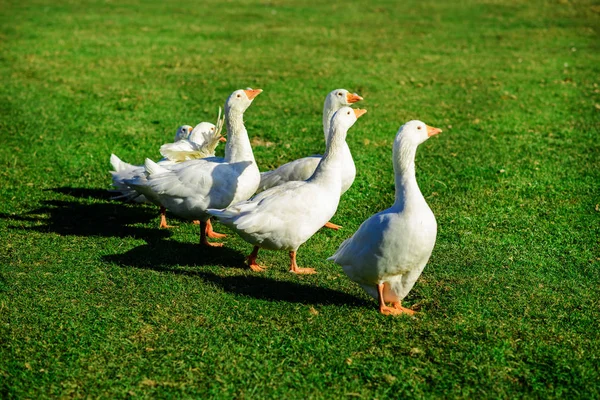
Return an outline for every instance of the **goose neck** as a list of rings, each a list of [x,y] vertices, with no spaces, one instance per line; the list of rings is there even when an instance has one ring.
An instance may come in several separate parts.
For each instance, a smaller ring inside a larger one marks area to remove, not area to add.
[[[415,196],[422,196],[416,180],[415,167],[416,146],[409,144],[400,142],[394,149],[394,155],[395,189],[395,204],[403,209],[407,200]]]
[[[329,103],[327,100],[324,105],[323,114],[323,128],[326,145],[328,143],[331,120],[336,111]]]
[[[255,161],[249,139],[248,134],[243,121],[243,113],[239,111],[231,109],[226,109],[225,116],[228,136],[225,149],[225,162],[232,163],[244,161]]]
[[[340,132],[339,129],[331,129],[326,147],[326,150],[313,175],[310,179],[315,180],[327,179],[333,177],[334,175],[339,182],[339,174],[341,174],[341,169],[343,158],[345,154],[344,149],[345,145],[347,147],[345,140],[345,132]]]

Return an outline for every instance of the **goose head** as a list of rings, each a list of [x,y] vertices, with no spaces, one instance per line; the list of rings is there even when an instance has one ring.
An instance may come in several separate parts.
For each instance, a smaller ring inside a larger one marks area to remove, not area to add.
[[[180,140],[187,139],[191,133],[193,129],[190,125],[183,125],[178,128],[176,134],[174,141],[178,141]]]
[[[248,88],[234,91],[228,98],[225,104],[225,110],[235,111],[239,113],[243,113],[250,105],[255,97],[259,95],[262,91],[262,89],[254,89]]]
[[[215,135],[216,127],[214,124],[207,122],[202,122],[194,127],[188,138],[188,140],[197,144],[201,145],[207,142]]]
[[[338,135],[343,132],[344,139],[347,131],[358,119],[368,111],[364,109],[354,109],[346,106],[339,109],[333,116],[331,121],[330,140],[334,132]]]
[[[427,125],[423,122],[418,120],[413,120],[408,122],[401,126],[397,134],[396,139],[397,142],[401,141],[404,143],[411,144],[415,147],[424,142],[430,137],[438,134],[442,132],[441,129],[432,127]]]
[[[348,106],[364,99],[356,93],[351,93],[344,89],[337,89],[330,92],[326,98],[326,106],[334,110],[337,110],[344,106]]]
[[[323,130],[326,142],[328,141],[330,124],[333,114],[342,107],[349,106],[358,101],[362,100],[362,97],[357,94],[353,94],[344,89],[337,89],[330,92],[326,97],[323,110]]]

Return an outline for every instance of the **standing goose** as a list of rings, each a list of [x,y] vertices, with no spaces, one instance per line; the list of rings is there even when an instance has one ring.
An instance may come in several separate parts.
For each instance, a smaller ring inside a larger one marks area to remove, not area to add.
[[[344,150],[347,131],[366,110],[343,107],[336,112],[332,119],[325,153],[313,174],[306,181],[292,181],[269,189],[248,200],[235,204],[224,210],[208,209],[207,212],[235,231],[245,240],[255,246],[248,258],[249,267],[254,271],[263,271],[262,267],[255,262],[260,248],[275,250],[288,250],[290,258],[290,272],[301,274],[311,274],[316,272],[311,268],[298,268],[296,261],[296,253],[299,247],[323,226],[336,212],[341,193],[341,176],[344,165]]]
[[[335,254],[328,258],[341,266],[348,277],[359,284],[368,294],[378,300],[380,312],[385,315],[406,313],[412,315],[415,311],[402,307],[401,302],[411,289],[422,272],[431,254],[436,240],[437,228],[435,217],[425,200],[420,190],[415,177],[415,154],[418,146],[432,136],[441,133],[441,129],[430,127],[420,121],[413,120],[403,125],[396,135],[393,151],[393,163],[395,175],[395,202],[392,207],[378,213],[363,222],[353,236],[342,243]],[[386,302],[391,302],[393,307],[386,306]]]
[[[203,159],[186,161],[172,165],[160,166],[147,158],[145,163],[146,175],[124,182],[149,198],[158,202],[179,217],[192,220],[200,220],[201,230],[200,244],[208,246],[222,246],[222,243],[208,243],[209,226],[208,222],[210,215],[205,211],[209,208],[225,208],[234,203],[248,199],[257,189],[260,179],[260,174],[256,164],[246,129],[243,122],[243,114],[257,95],[261,93],[261,89],[247,89],[234,91],[225,102],[225,116],[228,134],[224,158],[212,157]]]
[[[282,165],[274,170],[261,173],[261,179],[258,192],[292,181],[304,181],[311,177],[320,161],[322,157],[321,155],[316,155],[305,157]],[[341,108],[362,100],[364,99],[357,94],[353,94],[344,89],[337,89],[330,92],[326,97],[323,109],[323,128],[326,145],[328,141],[330,122],[333,115]],[[342,151],[343,161],[341,194],[345,193],[351,186],[356,176],[356,170],[348,144],[344,142]],[[324,226],[338,230],[340,226],[327,222]]]

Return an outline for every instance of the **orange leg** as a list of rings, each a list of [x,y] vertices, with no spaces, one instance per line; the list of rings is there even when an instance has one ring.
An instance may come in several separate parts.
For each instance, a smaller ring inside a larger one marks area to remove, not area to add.
[[[324,227],[332,229],[338,231],[342,226],[336,224],[330,223],[332,222],[327,222],[324,226]]]
[[[167,224],[166,215],[166,208],[162,206],[160,208],[160,223],[159,228],[164,229],[174,228],[174,226],[171,226]]]
[[[377,285],[379,298],[379,305],[380,313],[384,314],[385,315],[399,315],[403,312],[402,311],[396,308],[389,307],[385,304],[383,292],[384,288],[384,283],[381,283]]]
[[[208,242],[207,237],[207,232],[208,230],[207,223],[203,221],[201,221],[200,226],[200,244],[204,246],[215,247],[222,247],[224,243],[216,243]]]
[[[212,224],[209,218],[206,223],[207,225],[207,229],[206,233],[209,238],[223,238],[227,236],[226,234],[216,233],[218,232],[213,231]]]
[[[298,274],[316,274],[317,272],[312,268],[300,268],[297,266],[296,259],[296,253],[295,251],[291,251],[289,252],[290,260],[290,271],[288,272],[292,272]]]
[[[199,225],[201,224],[200,220],[194,220],[191,222],[195,225]]]
[[[258,254],[259,248],[258,246],[254,246],[253,250],[249,256],[247,256],[247,260],[249,268],[253,271],[256,272],[260,272],[264,271],[265,267],[261,266],[256,263],[256,259]]]

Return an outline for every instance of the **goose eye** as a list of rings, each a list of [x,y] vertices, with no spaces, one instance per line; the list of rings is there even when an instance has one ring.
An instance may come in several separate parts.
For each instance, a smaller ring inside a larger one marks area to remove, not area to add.
[[[242,96],[239,94],[238,93],[236,97],[239,98]]]
[[[347,115],[350,115],[350,112],[348,110]]]
[[[420,126],[418,126],[417,129],[420,130],[423,128]]]
[[[342,93],[340,92],[338,92],[338,96],[342,96]]]

